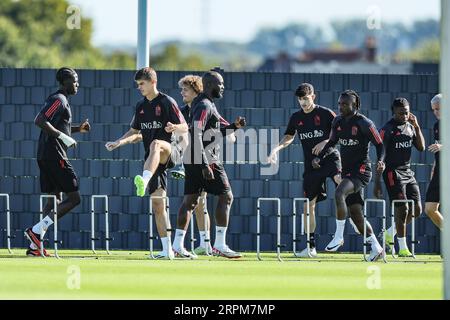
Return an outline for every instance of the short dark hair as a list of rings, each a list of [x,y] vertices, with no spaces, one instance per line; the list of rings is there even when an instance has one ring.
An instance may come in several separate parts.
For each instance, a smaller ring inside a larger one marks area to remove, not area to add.
[[[308,83],[301,83],[297,88],[294,95],[300,98],[309,95],[314,94],[314,86]]]
[[[66,79],[73,78],[75,77],[76,73],[74,69],[67,67],[63,67],[59,69],[58,70],[56,74],[56,80],[59,82],[57,83],[63,84]]]
[[[409,103],[407,99],[402,97],[397,97],[399,98],[395,98],[392,103],[391,108],[392,112],[396,107],[404,107],[409,106]]]
[[[346,90],[341,93],[341,96],[351,96],[355,97],[356,106],[355,106],[357,110],[360,110],[361,107],[361,103],[359,95],[353,90]]]
[[[151,81],[152,80],[157,81],[157,76],[156,72],[153,68],[149,67],[145,67],[138,70],[135,74],[135,81],[142,80],[147,80]]]

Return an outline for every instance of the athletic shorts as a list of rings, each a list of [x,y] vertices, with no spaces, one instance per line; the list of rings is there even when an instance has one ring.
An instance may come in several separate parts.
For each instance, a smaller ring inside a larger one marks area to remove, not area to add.
[[[417,182],[414,176],[414,172],[410,169],[396,169],[386,168],[383,174],[383,176],[390,201],[407,199],[412,200],[417,204],[420,203],[420,190]]]
[[[434,202],[439,203],[440,201],[440,175],[438,167],[436,167],[434,171],[433,176],[426,192],[426,202]]]
[[[232,190],[226,173],[224,169],[223,164],[219,163],[213,163],[208,166],[213,170],[214,176],[214,180],[206,180],[203,176],[202,170],[203,166],[194,164],[185,164],[185,175],[184,194],[187,195],[195,194],[199,194],[203,191],[206,191],[208,194],[219,195],[225,194]]]
[[[327,199],[326,186],[326,179],[331,178],[335,184],[334,180],[334,176],[340,173],[341,169],[340,158],[334,156],[328,160],[328,157],[324,160],[319,169],[313,169],[305,171],[303,175],[303,184],[304,196],[311,200],[317,197],[316,203]]]
[[[172,168],[182,163],[183,154],[183,150],[179,146],[179,145],[175,143],[171,143],[171,153],[169,158],[166,164],[159,164],[159,165],[154,175],[153,173],[152,179],[149,182],[147,189],[150,195],[151,194],[160,188],[167,191],[167,170]]]
[[[71,164],[68,160],[58,159],[60,160],[38,160],[38,164],[40,171],[40,185],[42,193],[57,193],[62,192],[67,193],[74,192],[79,190],[79,183],[78,178]]]
[[[357,168],[346,172],[341,175],[342,179],[348,179],[353,182],[354,188],[354,193],[347,196],[346,201],[347,206],[350,206],[354,204],[359,204],[364,205],[364,189],[369,183],[372,177],[372,173],[370,164],[362,164]]]

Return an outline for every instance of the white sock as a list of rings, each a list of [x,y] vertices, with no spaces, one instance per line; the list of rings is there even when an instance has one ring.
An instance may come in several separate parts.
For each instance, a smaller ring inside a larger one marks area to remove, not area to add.
[[[406,250],[408,249],[406,241],[406,237],[400,238],[401,237],[397,237],[398,242],[399,246],[399,249],[402,250]]]
[[[200,246],[203,247],[204,247],[205,243],[206,232],[204,231],[199,231],[200,237]]]
[[[176,231],[173,244],[173,248],[176,250],[180,250],[180,249],[184,248],[184,239],[186,234],[186,230],[176,229]]]
[[[162,238],[161,239],[162,246],[162,250],[164,253],[168,253],[169,251],[169,245],[170,245],[169,241],[169,237],[164,237]]]
[[[35,225],[33,226],[32,231],[37,234],[41,234],[41,229],[45,235],[46,230],[53,224],[53,223],[52,219],[48,216],[46,216],[46,217]]]
[[[336,228],[335,237],[337,237],[339,239],[343,239],[343,236],[345,225],[346,220],[340,220],[336,219]]]
[[[225,242],[227,227],[222,227],[216,226],[216,235],[214,247],[217,248],[222,248],[226,247],[226,242]]]
[[[387,233],[393,237],[396,235],[396,231],[395,222],[387,231]]]
[[[145,184],[145,188],[146,188],[148,184],[151,179],[153,174],[152,172],[148,170],[144,170],[142,176]]]
[[[366,242],[371,244],[372,251],[373,250],[374,250],[378,252],[382,249],[375,235],[373,234],[366,238]]]

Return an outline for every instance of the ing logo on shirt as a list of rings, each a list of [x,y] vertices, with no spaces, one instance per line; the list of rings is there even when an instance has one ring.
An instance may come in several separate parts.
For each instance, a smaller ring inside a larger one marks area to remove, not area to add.
[[[302,140],[315,138],[322,137],[324,136],[324,132],[321,130],[315,130],[312,132],[313,131],[303,133],[299,133],[299,138]]]
[[[340,145],[345,146],[354,146],[359,145],[359,140],[353,139],[344,139],[340,138],[339,141]]]
[[[143,123],[139,124],[141,125],[141,130],[150,129],[159,129],[163,127],[161,122],[157,121],[152,121],[154,122]]]

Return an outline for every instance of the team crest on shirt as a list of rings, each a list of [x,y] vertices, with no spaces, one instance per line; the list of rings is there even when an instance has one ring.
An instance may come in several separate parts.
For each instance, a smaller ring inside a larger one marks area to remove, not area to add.
[[[358,131],[358,127],[357,126],[353,126],[352,129],[352,135],[355,136],[357,135]]]
[[[321,120],[319,115],[316,115],[314,118],[315,127],[316,126],[320,126],[320,124]]]
[[[139,114],[144,114],[144,110],[142,109]]]
[[[337,131],[341,131],[342,130],[340,126],[338,126]]]
[[[303,121],[299,121],[298,124],[299,126],[303,126],[304,125]]]
[[[161,114],[161,108],[158,104],[155,108],[155,114],[156,116],[160,116]]]

